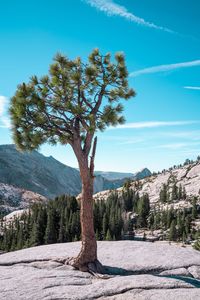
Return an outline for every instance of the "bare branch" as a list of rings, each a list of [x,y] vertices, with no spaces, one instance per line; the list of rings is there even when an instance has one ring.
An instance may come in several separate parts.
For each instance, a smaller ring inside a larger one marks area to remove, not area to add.
[[[84,145],[83,149],[83,153],[84,152],[86,156],[88,156],[91,148],[92,141],[94,134],[89,132],[87,132]]]
[[[94,177],[94,161],[96,152],[97,140],[97,135],[94,139],[93,145],[92,152],[90,159],[90,174],[93,179]]]

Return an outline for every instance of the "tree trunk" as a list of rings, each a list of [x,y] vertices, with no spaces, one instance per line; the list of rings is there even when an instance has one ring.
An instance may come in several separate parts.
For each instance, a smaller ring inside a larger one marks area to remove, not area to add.
[[[91,176],[90,171],[87,164],[83,168],[83,166],[80,167],[80,171],[82,182],[82,187],[81,206],[80,217],[81,227],[82,247],[80,252],[73,264],[73,266],[83,271],[88,271],[88,263],[95,263],[97,260],[97,246],[94,229],[93,214],[93,179]]]
[[[98,262],[97,257],[97,244],[95,236],[93,216],[93,193],[94,171],[94,161],[96,149],[97,141],[97,137],[95,137],[90,158],[90,164],[88,161],[88,157],[89,151],[91,147],[92,138],[89,142],[88,150],[83,152],[79,139],[76,145],[74,142],[73,148],[79,164],[80,173],[82,184],[81,207],[80,215],[81,229],[81,233],[82,245],[81,250],[79,254],[73,261],[72,265],[76,268],[82,271],[89,271],[94,274],[95,273],[103,273],[103,266]]]

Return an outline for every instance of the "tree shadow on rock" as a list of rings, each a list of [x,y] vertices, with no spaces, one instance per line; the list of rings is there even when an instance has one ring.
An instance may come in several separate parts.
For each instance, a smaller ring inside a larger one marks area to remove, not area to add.
[[[177,279],[186,283],[188,283],[192,285],[192,286],[196,288],[200,288],[200,280],[196,279],[196,278],[184,276],[174,275],[159,275],[159,273],[163,270],[158,269],[150,270],[143,271],[145,270],[137,271],[129,270],[122,268],[117,267],[109,266],[104,265],[103,268],[104,272],[103,273],[112,277],[113,276],[121,276],[140,275],[144,274],[142,275],[148,274],[154,276],[165,278]]]
[[[188,283],[192,285],[196,288],[200,288],[200,280],[199,280],[195,278],[185,276],[173,275],[165,275],[153,274],[154,276],[167,278],[177,279],[186,282],[184,283]]]

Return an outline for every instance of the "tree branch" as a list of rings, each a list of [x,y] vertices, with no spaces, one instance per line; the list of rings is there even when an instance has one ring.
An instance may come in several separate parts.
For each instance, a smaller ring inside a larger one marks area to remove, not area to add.
[[[91,145],[94,134],[89,132],[87,132],[84,145],[83,150],[86,156],[88,156],[91,148]]]
[[[94,140],[92,151],[92,153],[90,157],[90,174],[93,179],[94,179],[94,161],[96,152],[97,140],[97,135]]]

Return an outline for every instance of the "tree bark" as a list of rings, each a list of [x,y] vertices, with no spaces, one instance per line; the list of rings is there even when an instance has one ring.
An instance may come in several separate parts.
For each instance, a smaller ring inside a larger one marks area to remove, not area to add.
[[[96,149],[96,141],[94,145],[91,158],[93,165],[88,166],[88,158],[83,155],[80,155],[78,160],[79,162],[80,173],[82,182],[81,208],[80,215],[81,229],[81,233],[82,245],[81,250],[79,254],[75,259],[73,265],[76,268],[83,271],[88,271],[88,264],[92,263],[97,264],[97,244],[95,236],[93,216],[93,185],[94,177],[93,173],[94,163],[94,159],[95,151],[94,146]]]
[[[89,177],[87,181],[83,180],[82,185],[81,208],[80,214],[81,230],[82,245],[81,250],[79,254],[75,260],[74,265],[77,268],[83,271],[87,271],[88,265],[88,263],[92,263],[96,261],[97,259],[97,246],[94,229],[93,214],[93,180]]]

